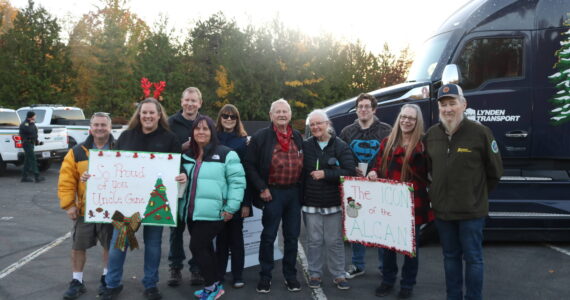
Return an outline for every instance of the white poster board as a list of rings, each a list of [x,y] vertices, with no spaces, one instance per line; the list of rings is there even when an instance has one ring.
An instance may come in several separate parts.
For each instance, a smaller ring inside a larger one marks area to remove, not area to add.
[[[381,179],[377,181],[370,181],[364,178],[356,177],[344,177],[341,184],[342,192],[343,224],[343,229],[348,241],[362,244],[368,246],[381,247],[391,249],[409,256],[415,256],[415,225],[412,186],[407,183]]]
[[[162,226],[176,226],[178,214],[178,185],[174,178],[180,174],[180,154],[170,153],[157,153],[110,150],[90,150],[88,173],[92,176],[87,180],[85,221],[95,223],[111,223],[113,214],[118,211],[128,218],[138,212],[142,220],[142,224]]]

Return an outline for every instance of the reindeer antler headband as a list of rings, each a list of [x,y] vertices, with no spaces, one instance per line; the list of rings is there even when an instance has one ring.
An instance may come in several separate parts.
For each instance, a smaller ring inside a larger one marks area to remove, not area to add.
[[[165,81],[161,81],[154,83],[150,82],[147,77],[146,79],[144,76],[141,80],[141,87],[142,87],[145,98],[146,98],[150,97],[151,87],[154,86],[154,95],[153,93],[154,98],[160,101],[162,101],[162,99],[160,99],[160,95],[164,90],[166,86],[166,82]]]

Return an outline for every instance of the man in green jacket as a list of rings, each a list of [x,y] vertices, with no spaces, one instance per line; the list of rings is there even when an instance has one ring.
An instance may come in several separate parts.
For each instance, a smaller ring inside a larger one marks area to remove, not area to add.
[[[483,273],[483,259],[482,250],[483,230],[488,210],[488,194],[498,183],[503,172],[502,162],[498,147],[490,129],[483,125],[465,118],[464,114],[467,104],[461,88],[454,84],[448,84],[441,87],[438,92],[438,102],[440,123],[430,127],[425,138],[429,160],[429,170],[432,180],[429,190],[429,194],[436,217],[435,221],[439,234],[443,252],[447,294],[447,299],[463,299],[463,259],[465,263],[465,299],[482,299]]]
[[[38,130],[35,124],[36,114],[32,111],[28,111],[25,119],[20,125],[19,130],[19,134],[22,139],[24,152],[24,163],[21,182],[40,182],[44,180],[44,179],[39,173],[37,162],[34,150],[34,146],[43,144],[38,140]],[[32,173],[35,178],[34,180],[29,177]]]

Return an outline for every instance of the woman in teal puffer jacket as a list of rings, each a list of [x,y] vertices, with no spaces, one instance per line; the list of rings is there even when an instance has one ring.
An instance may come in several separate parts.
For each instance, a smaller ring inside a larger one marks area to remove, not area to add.
[[[182,155],[182,165],[188,177],[188,185],[180,204],[179,213],[182,220],[186,220],[191,237],[190,248],[197,261],[205,281],[205,288],[195,293],[201,299],[216,299],[224,293],[223,287],[217,279],[217,260],[212,244],[213,239],[223,228],[224,222],[231,220],[233,216],[240,208],[246,186],[245,173],[237,153],[229,148],[219,144],[216,134],[214,122],[207,116],[200,116],[194,122],[191,135],[190,150]]]

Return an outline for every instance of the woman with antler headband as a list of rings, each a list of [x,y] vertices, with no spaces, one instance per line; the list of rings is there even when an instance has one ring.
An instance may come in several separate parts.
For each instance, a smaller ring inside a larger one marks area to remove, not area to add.
[[[154,98],[147,98],[140,102],[128,125],[128,129],[120,135],[116,147],[119,150],[154,152],[180,153],[181,147],[176,136],[169,131],[166,114],[161,104]],[[144,226],[143,230],[144,246],[144,276],[142,280],[145,289],[144,296],[148,299],[162,299],[157,287],[158,272],[161,256],[161,247],[163,226]],[[123,251],[112,246],[109,254],[108,273],[106,277],[106,289],[101,299],[113,299],[123,288],[121,282],[124,264],[127,250]],[[181,173],[174,179],[180,183],[186,183],[187,175]],[[115,228],[111,244],[115,244],[119,232]],[[156,98],[161,93],[154,93]]]

